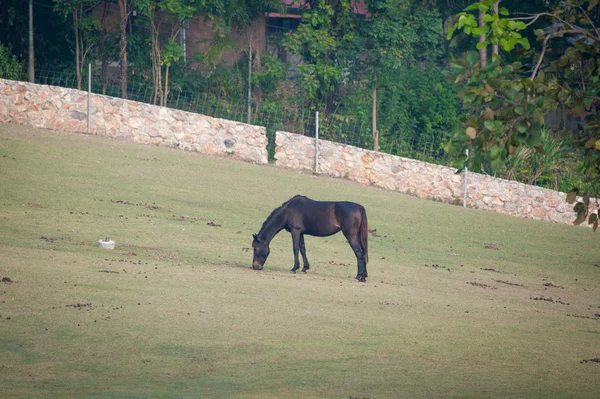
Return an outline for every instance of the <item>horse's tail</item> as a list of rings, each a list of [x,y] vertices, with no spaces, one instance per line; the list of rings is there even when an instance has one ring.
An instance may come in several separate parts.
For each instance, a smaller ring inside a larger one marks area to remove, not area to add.
[[[368,264],[368,222],[365,208],[362,206],[360,206],[361,219],[360,230],[360,241],[361,245],[364,250],[365,254],[365,260]]]

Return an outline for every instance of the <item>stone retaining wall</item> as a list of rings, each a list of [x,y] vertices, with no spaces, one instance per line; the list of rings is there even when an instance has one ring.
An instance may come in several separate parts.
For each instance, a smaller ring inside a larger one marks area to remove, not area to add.
[[[437,165],[323,140],[319,140],[319,173],[335,177],[345,178],[365,184],[373,185],[384,189],[413,195],[420,198],[437,200],[450,203],[462,204],[464,189],[464,174],[456,174],[456,169]],[[560,223],[571,224],[576,217],[571,206],[565,202],[566,194],[546,189],[475,173],[468,173],[467,194],[467,206],[519,217]],[[314,138],[286,132],[277,132],[275,155],[277,166],[299,170],[314,171]]]
[[[237,159],[263,164],[268,162],[266,130],[265,128],[157,106],[95,94],[91,94],[91,133],[140,143],[162,145],[212,155],[228,156]],[[87,117],[88,109],[87,92],[71,89],[0,79],[0,121],[43,128],[60,129],[83,132],[87,132]]]
[[[210,155],[218,155],[263,164],[268,163],[266,128],[96,94],[91,95],[91,133],[142,143],[168,146]],[[455,175],[455,169],[362,149],[347,145],[319,140],[319,173],[351,180],[423,198],[458,204],[462,203],[464,185],[463,174]],[[0,121],[37,127],[87,132],[87,93],[77,90],[0,79]],[[525,218],[571,224],[575,217],[572,207],[566,203],[564,193],[469,172],[467,190],[467,206]],[[299,170],[314,171],[314,138],[285,132],[277,132],[275,156],[277,166]]]

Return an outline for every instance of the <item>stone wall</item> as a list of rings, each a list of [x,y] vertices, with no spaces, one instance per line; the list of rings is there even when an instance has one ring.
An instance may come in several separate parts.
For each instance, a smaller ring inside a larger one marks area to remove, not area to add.
[[[437,165],[323,140],[319,140],[319,173],[335,177],[345,178],[389,190],[413,195],[422,198],[457,204],[462,204],[464,191],[464,174],[456,174],[456,169]],[[524,218],[571,224],[575,218],[572,206],[565,202],[566,194],[517,182],[469,172],[467,180],[467,206],[471,207]],[[314,138],[286,132],[277,132],[275,155],[277,166],[299,170],[314,171]]]
[[[237,159],[263,164],[268,162],[266,130],[265,128],[147,104],[100,95],[91,94],[91,126],[90,133],[142,143],[161,145],[212,155],[228,156]],[[87,132],[87,93],[83,91],[0,79],[0,122],[14,123],[36,127]]]
[[[161,145],[212,155],[225,156],[261,164],[268,163],[266,129],[261,127],[95,94],[91,95],[91,133],[141,143]],[[464,185],[463,174],[457,175],[455,169],[362,149],[347,145],[319,140],[319,173],[351,180],[423,198],[458,204],[462,204]],[[77,90],[0,79],[0,121],[37,127],[87,132],[87,93]],[[571,224],[575,217],[572,207],[566,203],[564,193],[469,172],[467,188],[467,206],[525,218]],[[314,138],[285,132],[277,132],[275,156],[277,166],[299,170],[314,171]]]

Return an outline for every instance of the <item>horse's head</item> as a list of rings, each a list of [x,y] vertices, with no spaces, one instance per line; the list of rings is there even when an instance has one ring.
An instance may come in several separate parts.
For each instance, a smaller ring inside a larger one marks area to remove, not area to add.
[[[254,239],[252,244],[253,250],[253,260],[252,265],[253,269],[258,270],[262,270],[265,262],[269,255],[270,251],[268,244],[266,243],[259,237],[255,234],[252,235]]]

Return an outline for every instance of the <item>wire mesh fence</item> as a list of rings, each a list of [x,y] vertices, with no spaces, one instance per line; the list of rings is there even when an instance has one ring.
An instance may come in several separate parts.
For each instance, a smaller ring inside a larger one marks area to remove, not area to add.
[[[185,90],[175,85],[171,90],[166,102],[167,107],[208,116],[263,126],[267,129],[268,151],[272,159],[275,147],[275,131],[285,131],[314,137],[316,128],[315,113],[308,111],[301,106],[289,106],[285,108],[252,100],[249,107],[247,98],[243,97],[243,91],[239,90],[237,94],[232,94],[218,85],[209,83],[199,83],[194,91]],[[336,114],[319,113],[319,138],[321,139],[368,149],[373,149],[371,121],[367,118],[342,117]],[[386,141],[386,147],[379,150],[392,154],[430,162],[443,163],[443,151],[440,139],[417,136],[400,132],[386,132],[394,139]],[[62,71],[36,70],[35,83],[69,88],[77,88],[77,74]],[[150,104],[156,104],[154,86],[146,80],[132,78],[127,85],[127,99]],[[115,77],[102,77],[100,71],[92,69],[91,84],[91,92],[121,98],[121,87],[119,79]],[[87,91],[89,79],[85,70],[81,82],[81,89]]]

